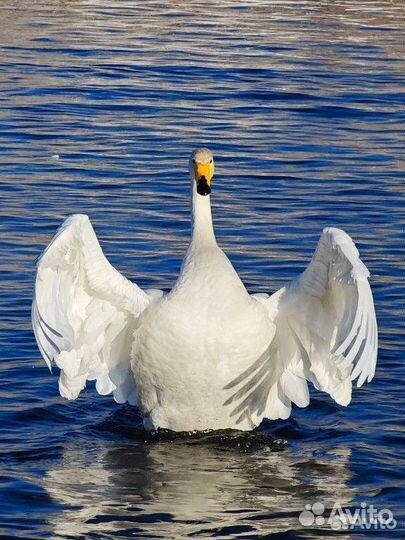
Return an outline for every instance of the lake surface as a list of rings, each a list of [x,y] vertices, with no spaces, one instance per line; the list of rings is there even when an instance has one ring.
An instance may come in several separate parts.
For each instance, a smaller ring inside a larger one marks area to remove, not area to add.
[[[0,305],[1,539],[242,538],[362,538],[365,534],[382,538],[404,538],[403,520],[404,498],[404,255],[403,212],[405,80],[404,8],[402,0],[383,1],[233,2],[108,2],[104,0],[3,1],[0,6]],[[30,324],[30,305],[36,260],[66,215],[80,212],[89,214],[107,256],[115,267],[142,286],[169,289],[175,281],[189,237],[189,182],[186,163],[193,147],[207,145],[215,152],[217,171],[212,199],[217,237],[251,292],[273,292],[299,273],[308,263],[323,226],[341,226],[353,237],[371,273],[380,333],[379,363],[374,381],[355,392],[350,408],[339,407],[326,395],[314,391],[308,409],[295,408],[289,421],[264,422],[258,433],[241,442],[220,437],[186,440],[149,440],[143,432],[136,409],[118,405],[89,387],[76,402],[66,402],[58,395],[57,374],[50,375],[36,347]],[[336,502],[353,511],[363,503],[392,511],[398,524],[394,530],[333,531],[327,523],[301,524],[299,518],[306,505],[317,502],[326,506],[325,517]]]

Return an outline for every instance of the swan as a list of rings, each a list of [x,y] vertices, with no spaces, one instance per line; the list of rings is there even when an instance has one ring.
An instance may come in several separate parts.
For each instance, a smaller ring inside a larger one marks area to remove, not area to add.
[[[192,191],[192,237],[177,280],[169,294],[156,290],[143,290],[120,274],[105,258],[89,219],[86,215],[72,215],[66,219],[38,261],[32,312],[32,323],[38,347],[50,370],[53,363],[60,369],[59,390],[62,396],[70,400],[76,399],[88,380],[94,380],[98,394],[112,394],[117,403],[127,403],[139,406],[146,430],[199,431],[221,429],[252,430],[264,419],[287,419],[293,406],[306,407],[310,400],[307,381],[327,393],[339,404],[345,406],[351,402],[352,381],[357,380],[357,388],[371,381],[375,373],[377,354],[377,326],[372,294],[368,281],[369,273],[350,237],[342,230],[330,227],[324,229],[311,261],[303,273],[274,294],[249,294],[231,263],[216,242],[211,216],[210,197],[215,166],[212,151],[203,147],[192,152],[189,162]]]

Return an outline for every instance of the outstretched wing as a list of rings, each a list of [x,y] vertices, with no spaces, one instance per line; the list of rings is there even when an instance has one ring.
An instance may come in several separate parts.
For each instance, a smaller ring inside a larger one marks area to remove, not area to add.
[[[369,272],[361,260],[356,246],[346,233],[336,228],[325,228],[312,260],[306,270],[286,287],[267,299],[257,298],[267,307],[275,325],[275,334],[267,350],[257,362],[227,387],[235,391],[229,402],[240,400],[234,410],[234,414],[249,414],[253,419],[262,417],[273,418],[287,418],[291,411],[291,402],[303,407],[309,404],[309,394],[306,380],[311,381],[317,389],[327,392],[338,404],[345,405],[351,402],[352,381],[356,379],[358,388],[366,381],[370,382],[375,373],[378,340],[376,318],[371,290],[368,282]]]
[[[32,322],[37,344],[49,368],[54,361],[60,369],[59,387],[61,395],[68,399],[76,399],[88,380],[96,380],[96,390],[103,395],[113,392],[115,400],[120,403],[127,401],[136,404],[136,389],[130,366],[130,356],[135,320],[150,301],[150,297],[137,286],[129,281],[110,265],[103,253],[89,219],[86,215],[73,215],[64,222],[38,262],[32,313]]]

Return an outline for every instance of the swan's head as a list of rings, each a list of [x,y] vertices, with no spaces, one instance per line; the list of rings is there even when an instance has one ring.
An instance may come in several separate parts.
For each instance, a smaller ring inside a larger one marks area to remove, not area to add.
[[[204,196],[209,195],[211,191],[211,184],[215,169],[213,155],[209,149],[205,148],[201,148],[193,151],[190,157],[189,166],[190,173],[193,183],[195,183],[197,194]]]

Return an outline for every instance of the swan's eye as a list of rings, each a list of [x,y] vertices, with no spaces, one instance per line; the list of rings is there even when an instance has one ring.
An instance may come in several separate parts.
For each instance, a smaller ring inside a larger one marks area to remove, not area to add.
[[[210,161],[210,164],[214,163],[213,162],[212,158]]]
[[[196,162],[196,160],[194,159],[192,159],[192,163],[195,164]]]

